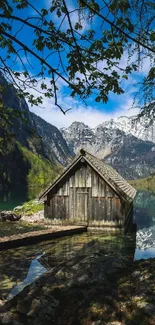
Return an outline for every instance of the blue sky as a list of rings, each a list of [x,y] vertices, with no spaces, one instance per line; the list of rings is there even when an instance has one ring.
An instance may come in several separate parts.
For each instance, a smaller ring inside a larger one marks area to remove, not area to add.
[[[138,110],[132,108],[135,90],[137,89],[137,83],[147,74],[150,65],[147,59],[144,59],[143,66],[139,72],[135,72],[130,75],[128,79],[123,81],[123,88],[126,93],[122,95],[110,94],[107,104],[100,103],[96,103],[93,96],[87,100],[87,106],[77,98],[71,98],[69,95],[69,90],[63,81],[59,79],[58,82],[59,89],[58,98],[59,103],[64,110],[71,108],[64,116],[59,109],[55,107],[53,99],[43,98],[43,103],[40,108],[35,106],[31,107],[29,106],[30,110],[40,116],[48,122],[57,126],[58,127],[66,127],[75,121],[80,121],[92,127],[94,127],[109,119],[120,116],[131,116],[136,114]],[[31,74],[36,74],[40,68],[39,61],[28,55],[28,62],[23,52],[21,52],[22,59],[29,70]],[[33,37],[32,32],[26,27],[18,34],[21,41],[30,47]],[[36,17],[36,13],[32,8],[28,10],[16,12],[23,19],[26,14]],[[39,10],[39,6],[48,8],[51,2],[50,0],[40,0],[37,5]],[[119,63],[121,67],[125,67],[128,57],[127,51],[125,51],[122,58]],[[22,67],[21,63],[18,59],[13,68],[17,71],[21,71]],[[52,18],[57,25],[60,25],[60,20],[54,13]],[[68,5],[70,9],[74,9],[74,1],[68,0]],[[53,65],[57,66],[57,59],[54,55],[51,59]],[[77,14],[75,11],[71,17],[73,22],[77,20]],[[89,29],[89,22],[84,21],[84,28],[85,30]],[[14,30],[18,30],[19,26],[19,23],[14,23]],[[30,93],[38,95],[33,89],[29,89]],[[63,29],[67,28],[67,22],[64,20]],[[104,67],[105,62],[100,62],[100,69]],[[50,85],[50,79],[47,75],[46,82]],[[96,29],[98,28],[98,21],[95,21]],[[37,90],[39,88],[40,82],[38,82]],[[1,55],[5,56],[5,50]],[[12,64],[12,57],[9,64]],[[35,4],[33,0],[31,4]],[[134,56],[131,60],[135,60]]]

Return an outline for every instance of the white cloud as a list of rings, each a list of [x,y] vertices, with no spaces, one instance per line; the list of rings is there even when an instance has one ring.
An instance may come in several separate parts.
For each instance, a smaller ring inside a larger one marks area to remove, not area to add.
[[[129,54],[127,50],[125,50],[120,60],[113,59],[110,61],[117,61],[118,63],[112,68],[115,70],[121,75],[122,75],[126,72],[121,71],[121,69],[124,69],[132,64],[136,64],[138,66],[138,70],[132,73],[133,74],[139,78],[139,77],[142,78],[147,75],[150,69],[154,62],[153,63],[153,59],[152,62],[150,57],[143,54],[141,54],[140,62],[139,63],[138,52],[134,51],[133,45],[130,51],[133,51],[133,55]],[[101,70],[103,70],[105,68],[107,68],[107,63],[105,59],[104,61],[100,61],[98,64],[98,68]],[[110,74],[110,71],[106,70],[106,74]],[[131,76],[130,74],[129,76]]]
[[[82,30],[79,31],[80,33],[81,34],[90,27],[90,23],[89,21],[82,12],[79,14],[79,9],[78,2],[77,2],[69,0],[67,2],[67,8],[70,14],[70,17],[71,23],[74,29],[74,25],[78,22],[80,22],[82,26]],[[50,16],[58,29],[61,24],[61,31],[63,31],[63,32],[70,28],[67,16],[62,14],[59,18],[55,10]],[[51,1],[49,1],[47,6],[49,10],[49,8],[51,5]]]
[[[150,57],[143,54],[141,54],[140,59],[140,63],[139,60],[139,56],[138,51],[134,51],[132,56],[131,54],[129,57],[127,49],[125,50],[119,63],[119,67],[124,68],[128,65],[131,65],[133,63],[137,64],[138,68],[138,71],[133,74],[137,75],[135,74],[141,75],[141,77],[147,75],[150,69],[152,64],[151,61]],[[131,51],[133,51],[133,47],[132,45]]]
[[[106,120],[123,115],[127,116],[131,116],[137,114],[138,110],[131,109],[133,101],[132,92],[130,88],[124,95],[118,96],[111,93],[110,98],[108,105],[115,103],[115,107],[116,107],[115,111],[110,111],[107,113],[105,108],[107,108],[104,104],[102,110],[98,108],[96,102],[92,103],[92,105],[86,106],[82,104],[76,99],[70,97],[64,93],[64,89],[63,85],[60,85],[60,89],[58,97],[59,105],[65,110],[70,109],[65,115],[56,107],[55,107],[53,98],[49,99],[49,98],[44,97],[43,104],[43,108],[34,106],[29,108],[30,110],[41,117],[48,122],[58,127],[59,128],[64,127],[68,127],[72,122],[77,121],[85,123],[91,127],[95,127],[100,124]],[[29,91],[34,94],[34,90],[30,89]],[[49,79],[46,81],[49,82]]]
[[[131,109],[133,102],[133,94],[135,90],[134,86],[137,80],[130,76],[129,79],[124,81],[125,94],[119,96],[113,93],[110,94],[108,103],[103,105],[103,109],[100,103],[98,106],[94,99],[90,105],[86,106],[75,98],[71,98],[70,96],[66,94],[66,89],[65,84],[63,80],[59,79],[57,84],[59,89],[58,96],[58,104],[62,107],[64,111],[70,109],[65,115],[55,106],[53,98],[48,98],[43,95],[43,103],[40,107],[36,106],[32,106],[28,103],[30,111],[35,113],[48,122],[58,127],[59,128],[64,127],[68,127],[72,122],[77,121],[85,123],[91,127],[95,127],[105,121],[115,117],[124,116],[130,116],[134,115],[138,113],[138,109]],[[40,85],[42,81],[41,79],[36,86],[36,90],[31,88],[27,87],[27,91],[35,96],[41,95],[36,92],[41,90]],[[46,78],[45,82],[49,88],[50,86],[50,78]],[[106,111],[108,107],[108,112]]]
[[[96,108],[80,106],[78,108],[74,108],[74,107],[64,115],[60,111],[60,110],[51,105],[45,109],[37,108],[31,108],[31,111],[38,115],[48,122],[58,127],[59,128],[63,127],[67,127],[69,126],[75,121],[83,122],[84,124],[88,125],[93,128],[105,121],[115,117],[118,117],[122,115],[125,116],[130,116],[134,115],[138,112],[134,110],[130,110],[132,102],[128,100],[125,106],[123,104],[118,111],[114,113],[112,112],[108,114],[107,112],[97,110]]]

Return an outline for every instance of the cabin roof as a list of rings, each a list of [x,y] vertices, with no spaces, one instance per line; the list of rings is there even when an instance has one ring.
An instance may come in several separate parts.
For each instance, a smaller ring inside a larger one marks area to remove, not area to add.
[[[62,180],[68,173],[81,159],[83,157],[92,168],[96,170],[96,171],[108,184],[116,193],[126,201],[131,202],[134,198],[136,194],[136,191],[133,186],[130,185],[115,169],[103,161],[94,156],[86,151],[82,149],[81,149],[79,154],[75,157],[69,165],[63,172],[63,173],[54,180],[47,189],[46,189],[40,194],[39,199],[43,199],[48,193],[52,189],[58,184],[58,182]]]

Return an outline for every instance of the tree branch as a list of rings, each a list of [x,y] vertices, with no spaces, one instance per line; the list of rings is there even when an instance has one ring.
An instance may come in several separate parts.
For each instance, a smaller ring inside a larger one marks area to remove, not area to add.
[[[53,35],[49,32],[36,25],[34,25],[31,23],[26,20],[28,19],[25,19],[25,20],[17,16],[11,15],[7,17],[5,15],[1,14],[0,13],[0,17],[3,18],[11,19],[22,22],[23,24],[33,28],[41,32],[42,33],[46,34],[47,35],[51,36]]]
[[[39,60],[39,61],[50,69],[50,71],[56,74],[72,88],[70,89],[75,89],[76,91],[76,87],[71,83],[57,71],[46,61],[36,53],[33,51],[23,43],[19,40],[17,39],[13,36],[4,31],[2,28],[0,28],[1,34],[6,36],[22,47],[23,49],[31,54]]]
[[[133,42],[138,44],[150,51],[154,53],[155,53],[155,50],[154,49],[150,47],[128,34],[114,23],[109,20],[109,19],[104,16],[90,5],[83,0],[79,0],[87,7],[97,15],[105,21],[112,26],[127,38],[133,41]]]

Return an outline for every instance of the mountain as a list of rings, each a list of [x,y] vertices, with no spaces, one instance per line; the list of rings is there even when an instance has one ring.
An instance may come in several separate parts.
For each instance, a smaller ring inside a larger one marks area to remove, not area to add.
[[[112,153],[105,157],[104,161],[106,162],[116,169],[124,178],[129,179],[135,179],[148,176],[149,175],[155,172],[155,144],[151,142],[147,141],[144,141],[133,136],[129,134],[130,135],[125,135],[123,138],[123,142],[116,151],[113,151]]]
[[[115,118],[104,122],[100,125],[107,128],[111,130],[116,129],[122,130],[123,131],[127,134],[131,134],[138,138],[143,140],[146,141],[150,141],[154,143],[155,143],[155,122],[154,120],[152,124],[150,118],[146,116],[143,116],[137,119],[137,116],[128,117],[124,116],[120,116],[122,117]]]
[[[143,117],[136,119],[136,117],[121,117],[113,119],[104,122],[93,129],[81,122],[73,122],[68,128],[64,128],[60,130],[35,114],[30,112],[26,101],[17,97],[16,89],[8,83],[0,73],[0,84],[5,85],[5,91],[2,97],[4,103],[7,107],[11,107],[15,111],[22,112],[27,121],[27,123],[18,117],[13,119],[13,132],[15,133],[17,141],[25,148],[29,150],[33,153],[48,160],[56,165],[59,164],[66,166],[70,160],[82,147],[98,157],[104,160],[118,170],[121,175],[128,179],[133,179],[146,177],[155,172],[155,123],[151,124],[149,118]]]
[[[13,85],[9,84],[8,83],[2,74],[1,72],[0,74],[0,85],[1,85],[5,87],[3,92],[1,92],[0,97],[1,98],[3,103],[8,109],[10,108],[12,109],[14,113],[14,118],[12,113],[11,112],[9,116],[10,118],[10,122],[14,123],[13,124],[12,130],[11,130],[16,136],[17,141],[28,147],[28,142],[27,140],[29,136],[30,138],[31,118],[31,114],[28,108],[28,106],[25,100],[25,99],[17,97],[16,89],[15,89]],[[18,116],[19,114],[23,117],[26,118],[27,122],[28,123],[24,122],[22,118],[15,117],[15,115]],[[9,128],[10,130],[10,125]]]
[[[12,193],[19,192],[16,196],[20,196],[22,192],[25,200],[32,198],[40,191],[52,181],[61,170],[61,165],[66,165],[73,154],[70,151],[60,131],[54,126],[48,123],[33,113],[31,113],[25,100],[25,99],[17,97],[17,92],[14,86],[8,83],[1,73],[0,76],[0,86],[4,86],[4,90],[0,95],[0,99],[4,105],[0,105],[0,195],[1,199],[7,201],[7,198],[12,196]],[[9,116],[9,123],[5,123],[5,116]],[[35,192],[35,188],[38,190]]]
[[[124,177],[128,179],[136,179],[136,178],[149,176],[151,173],[155,172],[155,144],[150,141],[145,141],[129,133],[129,126],[127,130],[125,122],[123,128],[123,118],[119,118],[119,123],[108,121],[101,124],[94,129],[92,129],[88,126],[83,123],[77,122],[72,123],[70,127],[61,129],[62,134],[66,141],[69,148],[76,153],[78,152],[81,147],[85,148],[87,150],[98,157],[111,165]],[[143,131],[143,137],[148,135],[146,127]],[[125,119],[125,121],[129,118]]]
[[[73,153],[69,151],[67,144],[60,131],[55,127],[33,113],[30,112],[27,104],[25,99],[17,97],[17,93],[15,87],[9,84],[3,76],[4,75],[0,74],[0,84],[4,85],[5,87],[4,93],[2,95],[2,100],[6,107],[13,109],[14,112],[16,112],[17,117],[12,117],[13,126],[12,131],[16,135],[16,140],[20,142],[24,146],[34,152],[40,154],[51,161],[55,163],[59,163],[65,166],[68,162]],[[24,119],[18,117],[18,112],[24,116]]]
[[[155,193],[155,175],[154,172],[151,176],[144,178],[137,179],[130,181],[131,185],[133,185],[137,190],[142,191],[142,190],[147,192],[150,191],[153,193]],[[155,205],[155,202],[154,203]]]
[[[125,134],[124,132],[119,130],[120,129],[111,130],[107,128],[100,126],[98,126],[95,130],[91,128],[83,123],[77,122],[73,122],[70,127],[61,129],[62,134],[65,139],[70,150],[76,153],[79,151],[81,147],[85,148],[87,150],[91,153],[98,156],[98,158],[103,158],[115,150],[120,146],[122,139]]]
[[[70,150],[76,154],[81,148],[82,147],[83,147],[89,151],[89,152],[94,153],[95,147],[96,147],[95,140],[96,138],[94,133],[92,129],[88,126],[83,123],[79,122],[74,122],[67,128],[61,128],[60,131],[61,131],[63,136],[65,139],[68,146]]]
[[[44,120],[40,117],[33,113],[31,113],[31,119],[32,123],[37,135],[39,136],[42,142],[43,148],[43,155],[51,161],[57,162],[64,166],[68,164],[70,158],[74,155],[73,151],[69,149],[65,140],[63,137],[61,132],[54,126]]]
[[[35,153],[23,146],[19,142],[15,142],[5,148],[2,154],[0,151],[0,209],[7,207],[7,201],[11,202],[10,203],[11,209],[15,206],[23,203],[28,200],[33,199],[61,172],[61,167],[51,162],[47,159],[42,156]]]

